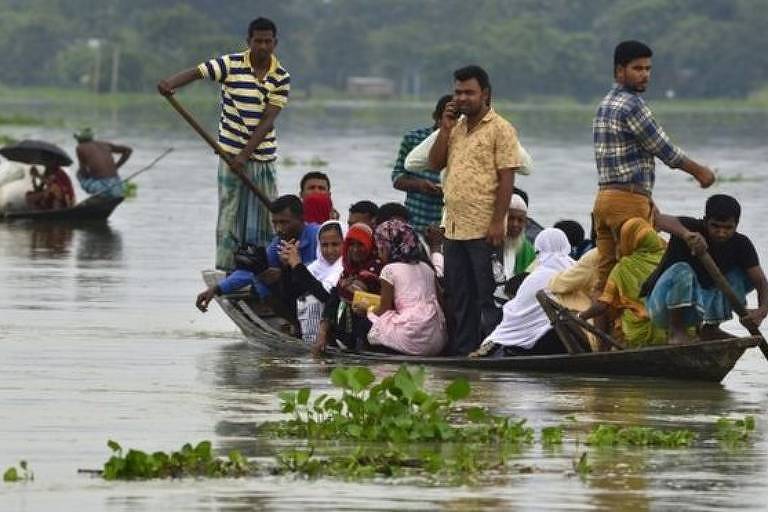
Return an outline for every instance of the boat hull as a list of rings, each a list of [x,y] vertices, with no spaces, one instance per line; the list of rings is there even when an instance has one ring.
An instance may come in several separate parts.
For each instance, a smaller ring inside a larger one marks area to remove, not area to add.
[[[70,208],[51,210],[17,210],[5,212],[3,216],[6,220],[25,219],[33,220],[78,222],[79,221],[103,221],[107,219],[117,207],[123,202],[124,198],[97,198],[87,199]]]
[[[482,370],[567,373],[572,374],[592,374],[604,376],[637,376],[715,382],[719,382],[729,373],[746,349],[756,346],[759,338],[745,337],[677,345],[667,345],[594,353],[472,358],[462,357],[425,357],[387,354],[370,352],[354,353],[328,349],[326,357],[348,362],[369,363],[418,364]],[[280,331],[280,326],[283,322],[274,315],[257,314],[246,294],[216,297],[216,301],[241,330],[251,344],[269,349],[281,354],[309,354],[310,346]],[[216,283],[220,273],[204,271],[204,279],[209,286]]]

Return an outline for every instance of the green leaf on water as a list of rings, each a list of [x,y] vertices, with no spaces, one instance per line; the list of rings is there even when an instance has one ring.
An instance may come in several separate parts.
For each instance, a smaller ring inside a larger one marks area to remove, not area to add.
[[[344,389],[348,389],[349,385],[347,371],[344,367],[338,367],[333,370],[330,377],[332,382],[334,386]]]
[[[463,377],[459,377],[448,385],[445,390],[445,394],[451,401],[455,401],[460,400],[469,396],[471,389],[470,385],[467,379]]]
[[[122,451],[122,449],[120,445],[116,442],[112,440],[108,440],[107,445],[113,452],[118,452]]]
[[[17,469],[14,467],[10,467],[4,472],[3,477],[3,481],[6,482],[15,482],[19,481],[19,477]]]
[[[366,389],[375,381],[375,377],[372,371],[365,367],[359,367],[351,369],[351,375],[357,385],[358,390]]]
[[[308,388],[301,388],[298,392],[296,400],[299,405],[306,405],[308,402],[310,395],[310,389]]]

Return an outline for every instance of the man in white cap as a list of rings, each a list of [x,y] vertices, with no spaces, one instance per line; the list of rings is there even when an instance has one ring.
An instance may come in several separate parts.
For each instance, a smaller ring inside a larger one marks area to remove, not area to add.
[[[527,215],[527,206],[523,198],[517,194],[513,194],[507,213],[506,230],[502,256],[506,281],[515,275],[526,271],[528,267],[535,259],[535,251],[533,245],[526,237]]]

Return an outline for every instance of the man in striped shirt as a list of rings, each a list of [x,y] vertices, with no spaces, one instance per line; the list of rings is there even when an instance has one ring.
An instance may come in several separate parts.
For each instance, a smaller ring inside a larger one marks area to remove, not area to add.
[[[614,49],[614,76],[616,83],[599,105],[593,124],[594,151],[598,173],[599,188],[593,211],[593,220],[597,238],[596,242],[600,258],[596,291],[600,292],[617,259],[618,235],[624,221],[636,216],[651,221],[653,206],[651,195],[655,180],[655,158],[658,158],[671,168],[679,168],[694,177],[704,189],[716,181],[713,171],[689,158],[677,147],[672,144],[640,95],[647,88],[650,77],[652,50],[639,41],[624,41]]]
[[[274,123],[281,110],[287,104],[290,87],[290,76],[273,53],[277,44],[276,25],[266,18],[257,18],[249,24],[247,41],[248,49],[243,52],[224,55],[202,63],[197,67],[180,72],[160,82],[157,90],[164,95],[171,95],[178,88],[200,79],[214,80],[221,83],[221,111],[218,138],[221,148],[230,155],[231,165],[220,159],[218,172],[219,208],[216,235],[216,268],[228,272],[234,269],[234,252],[238,244],[247,243],[266,246],[273,236],[269,210],[242,183],[232,171],[244,174],[272,200],[277,194],[275,161],[277,147]]]

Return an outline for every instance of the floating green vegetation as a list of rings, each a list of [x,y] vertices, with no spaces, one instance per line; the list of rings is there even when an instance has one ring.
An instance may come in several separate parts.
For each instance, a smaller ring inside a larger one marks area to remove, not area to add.
[[[123,183],[123,194],[125,198],[135,198],[137,195],[138,185],[133,182],[129,181]]]
[[[325,167],[329,165],[329,162],[317,156],[313,156],[306,164],[312,167]]]
[[[558,445],[562,445],[563,441],[563,428],[561,424],[557,426],[551,426],[542,428],[541,433],[541,442],[542,446],[547,447],[553,447]]]
[[[455,412],[452,405],[471,394],[469,382],[463,376],[450,383],[442,393],[431,393],[423,388],[425,373],[423,368],[415,369],[402,366],[395,374],[384,378],[380,383],[374,384],[375,376],[366,367],[336,368],[331,374],[331,382],[343,390],[340,399],[323,394],[312,399],[308,387],[295,392],[284,392],[279,394],[282,412],[293,414],[293,419],[262,425],[263,430],[279,437],[296,437],[310,439],[341,439],[400,443],[442,441],[489,443],[498,442],[522,444],[533,443],[533,429],[524,425],[526,421],[493,415],[483,408],[471,407],[463,411],[464,421],[459,424],[452,423],[448,417]]]
[[[40,125],[42,124],[41,120],[32,117],[19,114],[13,114],[9,115],[0,115],[0,125],[12,125],[23,126]]]
[[[660,430],[648,427],[633,426],[620,428],[616,426],[600,424],[590,432],[586,441],[587,445],[598,447],[612,447],[621,446],[677,448],[691,446],[696,438],[696,434],[686,429]]]
[[[396,373],[376,383],[373,373],[366,367],[336,368],[331,374],[331,382],[343,392],[338,398],[323,394],[313,398],[308,388],[279,394],[282,412],[294,415],[291,419],[262,425],[260,431],[277,437],[306,439],[311,443],[310,449],[292,450],[278,455],[278,466],[281,472],[295,472],[309,476],[321,475],[348,478],[401,475],[443,478],[469,478],[481,472],[504,469],[510,456],[534,442],[534,431],[524,421],[495,415],[480,407],[457,408],[456,403],[470,395],[470,383],[463,377],[453,380],[442,392],[429,392],[424,388],[425,370],[402,366]],[[355,443],[355,448],[342,454],[316,454],[314,445],[323,441],[345,441]]]
[[[716,438],[726,447],[732,448],[737,447],[748,441],[751,434],[755,429],[755,421],[753,416],[750,415],[740,419],[720,418],[716,424]]]
[[[284,157],[282,158],[281,159],[281,163],[283,166],[290,167],[297,165],[298,162],[294,159],[290,157]]]
[[[589,461],[587,452],[583,452],[579,458],[572,461],[573,468],[576,473],[584,480],[593,470],[592,466]]]
[[[185,444],[180,451],[170,453],[158,452],[150,454],[142,451],[131,449],[124,456],[122,447],[115,441],[110,440],[107,444],[113,452],[112,456],[104,465],[102,477],[107,480],[132,480],[166,478],[195,477],[205,477],[214,478],[243,476],[249,472],[250,466],[244,457],[237,451],[230,452],[226,460],[214,457],[210,441],[202,441],[194,447],[190,444]]]
[[[17,139],[14,138],[6,135],[0,134],[0,146],[3,146],[15,144],[18,142]]]
[[[29,469],[26,460],[19,461],[19,468],[11,467],[6,470],[3,475],[3,482],[25,482],[34,480],[34,475]]]

